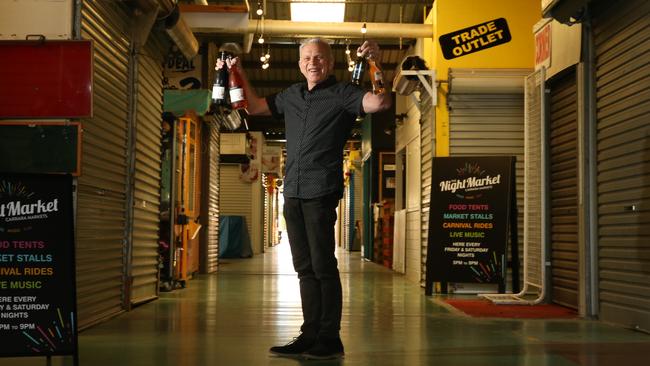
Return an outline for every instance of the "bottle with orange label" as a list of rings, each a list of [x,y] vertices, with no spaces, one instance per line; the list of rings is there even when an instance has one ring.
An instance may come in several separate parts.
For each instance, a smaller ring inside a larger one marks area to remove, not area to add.
[[[369,56],[368,61],[369,66],[368,70],[372,84],[373,92],[375,94],[385,94],[385,88],[383,72],[374,58],[370,57]]]

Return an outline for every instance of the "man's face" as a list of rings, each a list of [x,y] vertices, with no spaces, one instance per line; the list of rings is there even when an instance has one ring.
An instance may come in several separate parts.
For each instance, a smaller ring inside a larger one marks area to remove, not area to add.
[[[333,69],[334,62],[331,58],[325,45],[318,43],[308,43],[303,46],[301,51],[299,63],[300,69],[307,81],[309,90],[310,89],[317,84],[325,80]]]

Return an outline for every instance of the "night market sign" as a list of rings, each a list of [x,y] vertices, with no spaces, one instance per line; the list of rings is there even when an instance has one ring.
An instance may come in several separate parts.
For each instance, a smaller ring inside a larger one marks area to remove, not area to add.
[[[511,215],[511,200],[516,200],[512,180],[514,161],[513,157],[439,157],[432,160],[432,184],[427,253],[427,286],[435,281],[443,282],[503,284],[504,279],[506,245]]]
[[[72,210],[72,179],[70,175],[18,174],[0,174],[0,343],[0,357],[31,356],[74,356],[73,364],[78,365],[73,215]]]

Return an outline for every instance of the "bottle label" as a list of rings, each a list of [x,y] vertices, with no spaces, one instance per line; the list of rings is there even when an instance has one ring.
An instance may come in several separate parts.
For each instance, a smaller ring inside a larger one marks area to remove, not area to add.
[[[374,78],[378,85],[383,86],[383,72],[381,71],[375,71],[374,76]]]
[[[229,92],[231,103],[236,103],[245,99],[244,95],[244,91],[243,89],[239,87],[240,88],[231,88],[230,87]]]
[[[224,99],[225,93],[225,87],[217,85],[215,85],[213,86],[212,95],[212,99],[216,100],[220,100]]]

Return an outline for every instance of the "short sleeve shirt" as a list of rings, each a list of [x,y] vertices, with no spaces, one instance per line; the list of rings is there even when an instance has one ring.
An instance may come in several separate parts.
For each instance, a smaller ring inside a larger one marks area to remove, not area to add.
[[[365,92],[357,86],[348,82],[337,82],[334,76],[330,77],[309,90],[306,83],[295,84],[279,93],[270,96],[266,98],[271,113],[276,117],[285,121],[285,128],[287,156],[284,184],[284,196],[292,198],[309,199],[343,191],[343,150],[356,117],[364,115],[362,103]]]

